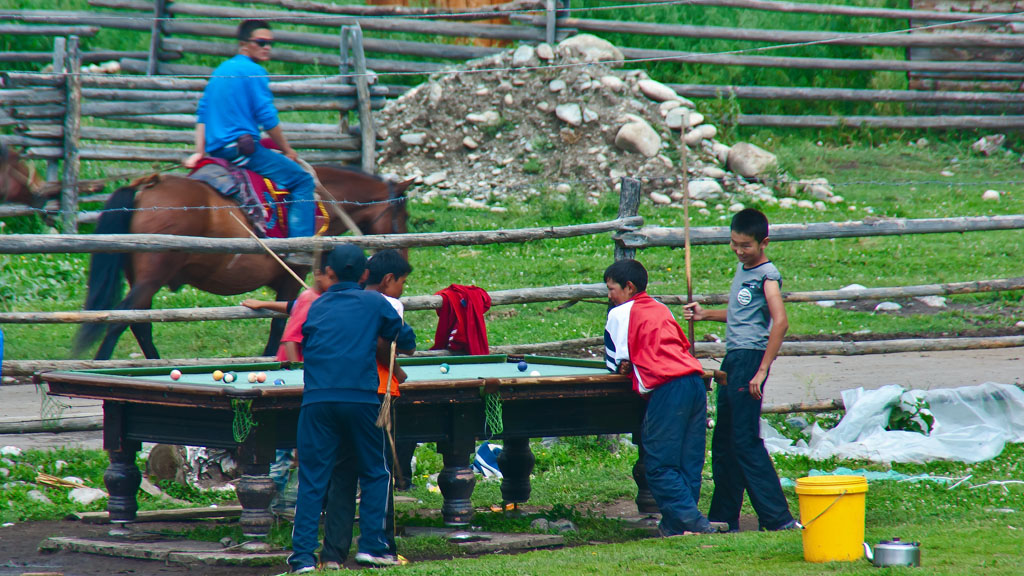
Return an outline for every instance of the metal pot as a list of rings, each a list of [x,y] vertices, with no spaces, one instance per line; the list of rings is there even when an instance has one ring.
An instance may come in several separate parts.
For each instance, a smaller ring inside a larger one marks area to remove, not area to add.
[[[864,542],[865,556],[875,567],[898,566],[920,567],[920,544],[915,542],[911,543],[903,542],[898,538],[887,541],[882,541],[872,550],[868,544]]]

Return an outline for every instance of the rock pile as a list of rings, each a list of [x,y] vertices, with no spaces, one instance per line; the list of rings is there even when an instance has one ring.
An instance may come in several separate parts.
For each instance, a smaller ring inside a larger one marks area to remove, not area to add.
[[[591,202],[617,187],[624,175],[641,179],[645,193],[657,204],[680,204],[683,198],[679,147],[685,142],[691,204],[704,214],[712,203],[737,211],[749,200],[783,206],[824,209],[827,203],[843,202],[825,179],[794,180],[779,172],[774,154],[747,142],[729,146],[717,140],[718,128],[706,122],[696,105],[640,70],[616,70],[613,66],[623,55],[610,43],[589,35],[577,35],[554,46],[524,46],[469,63],[459,74],[438,74],[390,103],[379,115],[380,135],[387,143],[379,159],[379,171],[402,179],[412,177],[421,185],[412,194],[424,203],[440,197],[450,205],[504,210],[506,205],[549,187],[564,195],[574,188],[585,190]]]

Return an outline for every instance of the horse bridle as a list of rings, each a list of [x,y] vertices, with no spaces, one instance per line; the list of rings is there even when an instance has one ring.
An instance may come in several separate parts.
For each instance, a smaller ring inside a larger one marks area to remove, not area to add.
[[[388,208],[376,216],[370,223],[369,229],[375,224],[386,214],[391,214],[391,232],[395,234],[399,233],[397,221],[397,204],[404,203],[407,199],[405,196],[398,196],[394,182],[388,181]]]

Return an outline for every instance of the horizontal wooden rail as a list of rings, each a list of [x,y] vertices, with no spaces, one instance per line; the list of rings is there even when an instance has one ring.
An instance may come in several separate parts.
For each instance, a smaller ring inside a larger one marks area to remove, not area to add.
[[[33,312],[0,312],[0,324],[49,324],[94,323],[109,324],[143,322],[187,322],[287,317],[283,314],[262,310],[257,311],[241,306],[176,309]],[[903,298],[938,295],[966,294],[999,291],[1024,290],[1024,277],[1017,278],[906,286],[795,292],[783,292],[782,297],[788,303],[834,300],[849,300]],[[578,301],[584,299],[599,299],[602,303],[608,294],[604,283],[595,283],[490,291],[492,306],[563,301]],[[442,306],[442,298],[437,295],[421,295],[401,298],[406,311],[436,310]],[[696,294],[690,301],[713,305],[727,303],[728,294]],[[688,302],[687,296],[655,294],[654,297],[667,305],[680,305]]]
[[[990,216],[920,219],[890,218],[876,218],[847,222],[829,222],[802,224],[776,224],[771,227],[770,236],[773,241],[786,241],[915,234],[948,233],[1024,229],[1024,215]],[[684,230],[680,228],[658,227],[645,227],[640,229],[616,234],[614,240],[625,248],[680,247],[684,246]],[[690,240],[692,245],[707,245],[728,244],[730,237],[729,226],[716,227],[696,227],[690,229]]]
[[[699,64],[806,69],[852,70],[865,71],[894,71],[956,73],[977,75],[985,74],[992,78],[1019,78],[1024,76],[1024,64],[1016,62],[1000,62],[966,61],[960,62],[905,60],[822,58],[757,56],[742,54],[722,54],[651,49],[625,48],[619,48],[624,56],[631,59],[647,59]]]
[[[803,100],[818,101],[822,100],[837,101],[895,102],[955,102],[971,104],[985,103],[992,104],[1024,104],[1024,94],[1011,92],[971,92],[949,91],[856,89],[766,86],[711,85],[689,84],[668,84],[676,93],[689,98],[719,98]]]
[[[652,36],[661,36],[706,39],[720,39],[751,42],[765,42],[775,44],[796,44],[811,43],[850,46],[889,47],[940,47],[949,48],[972,47],[999,48],[1024,48],[1024,37],[1009,34],[947,33],[940,34],[922,33],[906,33],[896,34],[804,31],[665,24],[642,22],[629,22],[599,19],[564,18],[558,20],[558,25],[583,31]],[[525,21],[534,26],[544,26],[545,16],[516,16],[512,20]]]
[[[753,115],[741,114],[736,119],[737,124],[743,126],[759,126],[800,128],[869,127],[903,129],[933,129],[937,130],[960,129],[995,130],[1019,129],[1024,127],[1024,115],[965,115],[961,116],[949,115],[925,116],[839,116],[817,115]]]
[[[265,253],[264,245],[279,252],[309,252],[328,249],[340,244],[352,244],[367,249],[378,249],[432,246],[477,245],[500,243],[518,243],[537,240],[566,238],[611,232],[624,227],[642,225],[642,217],[636,216],[597,223],[504,230],[398,234],[334,237],[266,239],[261,242],[246,238],[203,238],[154,234],[122,235],[76,234],[48,234],[0,235],[0,254],[58,253],[80,253],[157,252],[177,250],[195,253],[219,253],[260,254]]]
[[[157,162],[166,162],[179,163],[194,150],[187,148],[152,148],[140,146],[83,146],[80,150],[80,157],[84,160]],[[336,150],[305,150],[301,157],[311,163],[349,163],[362,157],[358,151]],[[42,159],[61,159],[65,157],[64,149],[59,146],[31,146],[25,150],[24,157]]]
[[[952,22],[983,18],[985,23],[1024,22],[1024,15],[1001,13],[972,13],[884,8],[842,5],[805,3],[769,0],[687,0],[687,5],[714,6],[775,12],[815,14],[833,16],[842,16],[904,20]],[[659,3],[664,0],[637,0],[641,2]]]

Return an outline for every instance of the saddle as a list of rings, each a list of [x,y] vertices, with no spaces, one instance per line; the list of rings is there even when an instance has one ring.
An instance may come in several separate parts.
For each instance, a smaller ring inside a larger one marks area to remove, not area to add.
[[[256,235],[262,238],[288,238],[287,224],[290,205],[285,202],[289,192],[255,172],[237,167],[229,162],[218,158],[206,157],[198,162],[188,177],[208,184],[222,196],[236,202],[246,217]],[[327,210],[321,201],[317,200],[314,226],[315,234],[319,236],[325,232],[329,223]]]

